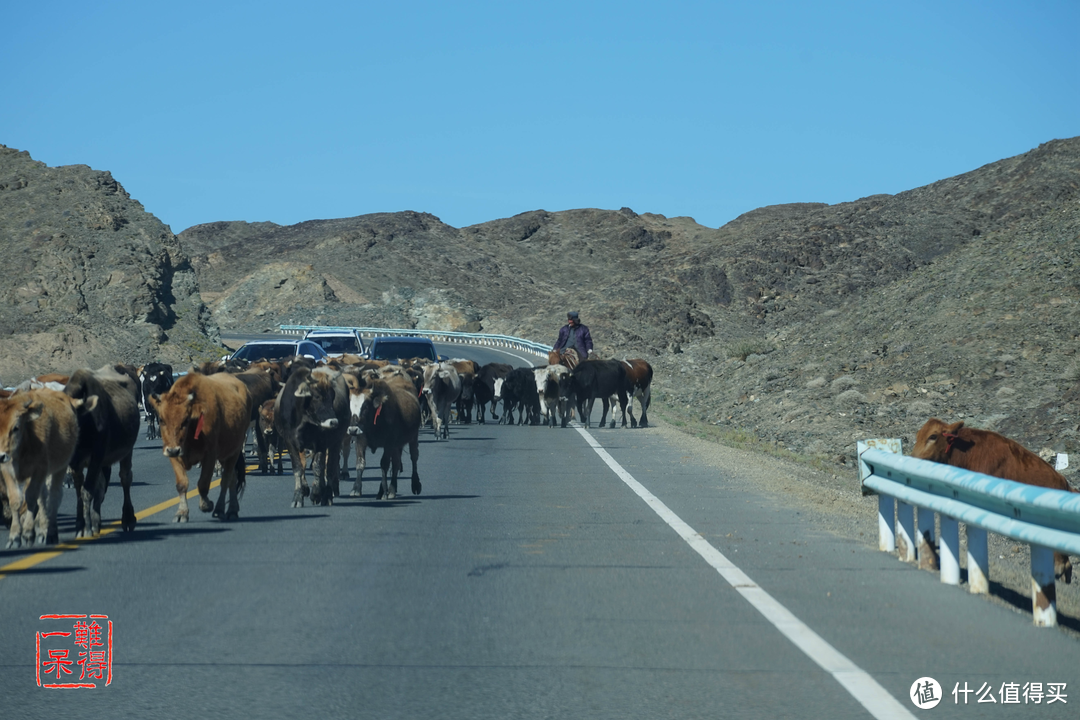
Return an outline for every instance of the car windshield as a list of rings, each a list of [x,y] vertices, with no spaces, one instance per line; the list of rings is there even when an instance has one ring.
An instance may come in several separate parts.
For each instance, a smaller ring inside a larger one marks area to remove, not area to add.
[[[391,341],[379,341],[373,351],[372,358],[378,360],[405,359],[417,357],[433,360],[437,360],[433,345],[422,343]]]
[[[353,336],[315,336],[308,339],[319,345],[328,354],[342,354],[344,353],[357,354],[361,353],[361,349],[355,337]]]
[[[257,361],[262,359],[275,360],[295,356],[297,348],[296,343],[267,343],[269,344],[246,345],[239,349],[233,356],[233,358],[251,361]]]

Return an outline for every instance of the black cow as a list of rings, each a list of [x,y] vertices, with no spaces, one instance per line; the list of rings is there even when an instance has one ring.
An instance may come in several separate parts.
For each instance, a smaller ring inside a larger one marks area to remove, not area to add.
[[[174,380],[172,365],[154,362],[145,365],[138,370],[138,385],[140,393],[140,400],[143,410],[143,419],[147,422],[146,439],[154,439],[159,437],[158,422],[157,414],[149,404],[148,399],[152,394],[164,395],[172,386]]]
[[[342,373],[325,368],[313,370],[294,365],[287,381],[277,397],[274,410],[274,424],[280,440],[288,450],[295,481],[293,507],[303,507],[304,497],[310,494],[313,504],[329,505],[338,493],[341,448],[350,420],[349,393]],[[315,452],[314,476],[310,491],[305,479],[304,451]]]
[[[71,397],[84,400],[97,395],[97,401],[92,410],[79,414],[79,440],[70,462],[77,495],[76,537],[91,537],[100,534],[100,509],[109,481],[112,465],[119,462],[119,474],[124,494],[121,526],[124,531],[134,530],[136,519],[130,495],[133,450],[139,434],[138,389],[132,377],[115,366],[105,366],[96,371],[81,369],[72,374],[64,392]]]
[[[518,424],[523,424],[527,422],[532,425],[540,425],[540,403],[535,381],[534,368],[514,368],[506,377],[502,387],[502,396],[504,411],[503,418],[499,421],[514,425],[514,410],[519,409]]]
[[[409,384],[400,379],[383,380],[375,378],[361,379],[354,386],[357,391],[352,393],[352,422],[349,431],[365,449],[384,448],[380,463],[382,482],[376,499],[394,499],[397,494],[397,478],[402,469],[402,453],[405,445],[409,446],[412,467],[411,490],[414,495],[420,495],[422,488],[417,469],[419,451],[418,438],[421,425],[420,403]],[[352,496],[361,497],[361,471],[358,466],[357,477]]]
[[[596,398],[602,398],[603,410],[599,426],[603,428],[610,404],[609,397],[616,395],[623,414],[623,423],[625,427],[627,398],[626,385],[626,367],[622,362],[615,360],[588,360],[581,363],[560,380],[560,397],[576,403],[579,414],[585,427],[590,427],[591,413]],[[612,409],[611,429],[615,427],[614,407]],[[562,425],[566,428],[567,420],[564,416]]]
[[[477,410],[478,423],[485,423],[485,408],[489,402],[491,415],[494,420],[500,420],[499,416],[495,412],[496,404],[501,396],[501,384],[513,368],[510,364],[496,363],[490,363],[481,367],[473,384],[474,404]],[[495,391],[497,384],[499,392]]]

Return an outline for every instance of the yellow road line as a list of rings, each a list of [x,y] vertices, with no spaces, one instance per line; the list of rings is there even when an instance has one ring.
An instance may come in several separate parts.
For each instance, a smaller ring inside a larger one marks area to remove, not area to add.
[[[71,543],[64,543],[58,544],[49,550],[36,553],[0,567],[0,580],[8,574],[26,570],[56,557],[67,551],[79,549],[81,543],[86,543],[113,533],[120,527],[121,521],[117,520],[110,523],[95,537],[78,538]],[[141,520],[179,504],[179,496],[173,498],[136,513],[136,519]],[[198,495],[198,487],[187,492],[187,499],[192,499]],[[220,479],[212,482],[209,489],[212,490],[220,486]],[[253,465],[246,468],[246,473],[255,470],[259,466]]]

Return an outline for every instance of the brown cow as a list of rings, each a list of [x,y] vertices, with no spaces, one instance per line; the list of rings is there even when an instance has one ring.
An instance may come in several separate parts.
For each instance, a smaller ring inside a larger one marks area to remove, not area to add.
[[[259,444],[260,454],[259,462],[261,468],[265,466],[264,474],[269,474],[271,466],[276,474],[283,474],[283,463],[282,456],[283,450],[274,426],[274,409],[277,399],[268,399],[259,407],[256,431],[262,439]]]
[[[12,511],[7,548],[24,545],[54,543],[58,542],[57,511],[60,503],[65,473],[76,446],[79,430],[77,411],[92,409],[98,399],[92,396],[87,403],[80,399],[73,399],[61,392],[49,389],[37,389],[24,392],[0,401],[0,469]]]
[[[937,418],[930,418],[918,432],[911,456],[1018,482],[1052,489],[1075,492],[1064,477],[1040,457],[1013,440],[991,431],[966,427],[961,420],[950,425]],[[1055,552],[1055,574],[1067,583],[1071,583],[1072,567],[1069,556]]]
[[[201,464],[198,485],[200,510],[227,521],[238,517],[239,507],[238,496],[244,485],[244,445],[251,415],[251,403],[246,386],[232,374],[220,373],[209,375],[190,373],[179,377],[167,394],[151,396],[150,403],[159,416],[164,455],[169,458],[174,470],[179,501],[175,522],[187,522],[189,513],[187,500],[188,480],[187,471],[196,464]],[[222,468],[221,488],[216,506],[211,504],[208,495],[215,466],[219,461]],[[224,503],[228,492],[229,504],[227,512]]]
[[[623,363],[626,367],[626,390],[628,397],[628,409],[632,428],[639,427],[643,428],[648,427],[647,411],[651,401],[651,383],[653,376],[653,369],[649,363],[642,359],[623,359]],[[639,399],[639,403],[641,408],[640,421],[636,420],[633,413],[633,402],[635,398]],[[625,417],[622,423],[625,427]]]

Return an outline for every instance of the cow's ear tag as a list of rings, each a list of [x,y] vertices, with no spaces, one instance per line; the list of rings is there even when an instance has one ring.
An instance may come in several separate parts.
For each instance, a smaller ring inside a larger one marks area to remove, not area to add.
[[[197,423],[194,435],[194,439],[199,439],[203,431],[204,425],[204,416],[205,415],[201,414]]]

